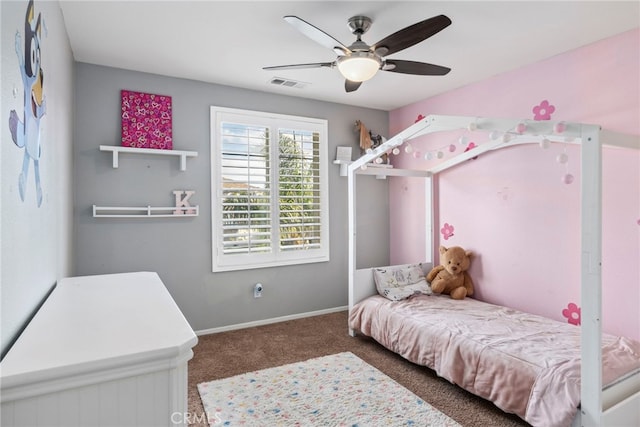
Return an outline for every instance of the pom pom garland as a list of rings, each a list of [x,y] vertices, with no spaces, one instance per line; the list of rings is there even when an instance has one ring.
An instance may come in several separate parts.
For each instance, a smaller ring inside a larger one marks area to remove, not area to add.
[[[568,162],[568,156],[566,153],[562,153],[558,155],[556,159],[558,163],[564,164]]]
[[[522,120],[509,130],[504,131],[496,129],[491,130],[488,134],[488,141],[493,141],[494,144],[505,144],[518,138],[522,135],[530,134],[539,138],[543,138],[538,141],[539,148],[548,149],[551,145],[551,140],[550,135],[559,135],[567,131],[567,124],[561,121],[554,124],[545,132],[538,133],[531,130],[536,129],[539,123],[529,125],[526,120]],[[462,135],[457,137],[457,143],[449,143],[440,147],[424,152],[416,149],[410,144],[404,140],[397,144],[391,149],[387,151],[387,155],[401,155],[402,144],[404,147],[404,152],[414,158],[429,161],[436,159],[443,159],[447,153],[456,153],[458,143],[466,148],[465,152],[478,145],[470,141],[469,135]],[[574,182],[575,178],[569,171],[569,157],[566,151],[556,155],[556,161],[560,164],[565,165],[565,172],[560,179],[565,184],[570,184]],[[466,130],[471,132],[478,131],[478,126],[477,121],[468,124]],[[564,142],[567,143],[573,142],[575,138],[571,136],[564,136]],[[381,158],[377,158],[373,161],[379,164],[384,162]],[[366,164],[361,167],[366,170]],[[373,151],[367,150],[367,154]],[[557,142],[557,137],[554,138]]]
[[[562,134],[566,129],[566,124],[563,122],[559,122],[554,125],[554,132],[558,134]]]

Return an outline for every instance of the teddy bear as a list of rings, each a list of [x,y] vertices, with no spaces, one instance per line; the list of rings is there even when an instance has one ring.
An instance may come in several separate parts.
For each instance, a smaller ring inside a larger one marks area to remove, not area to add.
[[[472,253],[458,246],[447,248],[441,245],[439,249],[440,257],[440,264],[432,269],[427,276],[427,281],[430,283],[433,293],[449,294],[452,299],[463,299],[467,296],[473,295],[474,288],[473,282],[467,271],[470,265],[470,260]]]

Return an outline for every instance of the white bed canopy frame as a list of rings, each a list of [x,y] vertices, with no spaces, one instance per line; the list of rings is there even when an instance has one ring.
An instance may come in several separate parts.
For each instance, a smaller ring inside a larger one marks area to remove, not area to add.
[[[556,127],[557,122],[547,121],[524,121],[520,119],[485,118],[457,116],[429,115],[389,139],[375,149],[349,164],[347,168],[348,190],[349,249],[349,310],[366,295],[358,291],[356,284],[356,175],[423,177],[427,180],[425,199],[430,205],[426,210],[426,228],[431,231],[427,233],[426,252],[426,261],[433,263],[434,245],[435,239],[433,225],[433,185],[432,176],[488,151],[528,143],[539,143],[544,139],[553,142],[570,142],[579,144],[581,148],[581,347],[582,360],[581,381],[581,425],[586,427],[606,425],[639,425],[640,391],[603,412],[601,360],[601,308],[602,184],[602,145],[640,149],[640,137],[612,132],[591,124],[562,122],[562,128]],[[424,170],[367,167],[372,161],[413,138],[432,133],[464,130],[497,132],[499,137]]]

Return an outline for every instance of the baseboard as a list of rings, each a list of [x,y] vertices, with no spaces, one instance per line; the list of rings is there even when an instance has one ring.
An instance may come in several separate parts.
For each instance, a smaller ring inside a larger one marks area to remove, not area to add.
[[[315,316],[333,313],[341,311],[347,310],[349,306],[342,306],[333,308],[285,316],[237,324],[195,331],[196,335],[199,336],[218,333],[228,331],[241,329],[275,323],[292,320]]]

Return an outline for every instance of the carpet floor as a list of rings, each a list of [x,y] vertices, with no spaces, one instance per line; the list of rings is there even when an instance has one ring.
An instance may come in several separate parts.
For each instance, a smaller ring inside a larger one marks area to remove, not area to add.
[[[189,363],[188,408],[195,421],[190,426],[204,427],[204,409],[197,388],[197,384],[250,372],[302,361],[313,358],[344,352],[351,352],[369,364],[375,367],[440,411],[466,427],[522,427],[530,425],[516,416],[506,414],[489,402],[473,395],[439,377],[430,369],[416,365],[389,351],[373,340],[362,336],[352,337],[348,335],[346,310],[340,312],[208,335],[199,337],[199,342],[194,348],[194,357]]]

